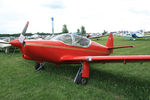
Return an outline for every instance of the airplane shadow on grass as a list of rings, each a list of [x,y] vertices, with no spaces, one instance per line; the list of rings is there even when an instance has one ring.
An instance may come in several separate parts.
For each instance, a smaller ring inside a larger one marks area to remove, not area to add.
[[[138,100],[149,100],[150,98],[150,81],[139,79],[138,76],[134,77],[126,77],[120,74],[114,74],[110,72],[103,71],[94,69],[91,67],[90,68],[90,76],[89,83],[86,85],[88,86],[100,89],[110,93],[121,95],[130,99],[132,98]],[[47,65],[46,63],[45,70],[43,71],[47,72],[51,72],[60,75],[60,76],[69,77],[73,83],[73,80],[80,65],[78,64],[72,65],[74,64],[64,64],[57,66],[53,64],[49,63]]]

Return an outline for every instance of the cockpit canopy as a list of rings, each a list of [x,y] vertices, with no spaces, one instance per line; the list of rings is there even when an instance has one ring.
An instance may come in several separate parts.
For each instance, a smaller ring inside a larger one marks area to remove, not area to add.
[[[88,39],[78,35],[70,34],[61,34],[63,35],[58,35],[52,38],[51,40],[58,41],[60,41],[66,44],[76,46],[83,47],[87,47],[91,44],[91,40]]]

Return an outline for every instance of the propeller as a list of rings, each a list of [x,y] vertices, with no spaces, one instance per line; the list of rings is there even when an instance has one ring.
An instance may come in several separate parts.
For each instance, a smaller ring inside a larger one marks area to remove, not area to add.
[[[29,22],[28,20],[22,32],[19,37],[19,39],[18,39],[20,43],[24,43],[22,42],[26,39],[25,38],[24,34],[26,33],[28,26]],[[17,40],[13,40],[9,42],[0,41],[0,43],[7,44],[12,44],[14,43],[12,42]]]
[[[18,40],[13,40],[9,42],[0,41],[0,43],[5,44],[10,44],[14,46],[15,47],[21,48],[23,43],[25,39],[24,33],[25,34],[26,33],[29,23],[29,22],[28,20],[21,34],[20,35]]]

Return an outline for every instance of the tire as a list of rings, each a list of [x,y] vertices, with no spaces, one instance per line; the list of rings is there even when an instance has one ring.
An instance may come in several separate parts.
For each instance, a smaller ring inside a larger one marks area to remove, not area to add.
[[[37,69],[40,67],[40,63],[39,63],[35,65],[35,70],[37,70],[37,71],[41,69]]]
[[[86,85],[88,83],[88,79],[86,78],[81,78],[81,83],[82,85]]]

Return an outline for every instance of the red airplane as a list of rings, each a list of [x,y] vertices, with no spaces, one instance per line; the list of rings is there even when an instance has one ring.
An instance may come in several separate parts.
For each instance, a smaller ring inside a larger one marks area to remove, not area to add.
[[[125,64],[126,62],[139,61],[150,61],[150,56],[106,56],[109,55],[113,52],[113,49],[130,47],[134,47],[132,46],[126,46],[114,47],[113,44],[113,36],[111,33],[109,36],[107,42],[105,46],[97,43],[88,39],[84,37],[72,34],[64,34],[58,35],[49,40],[25,40],[24,34],[25,34],[29,23],[28,21],[24,29],[19,38],[19,40],[13,40],[8,43],[19,48],[22,53],[22,57],[25,59],[32,60],[36,61],[35,69],[39,71],[42,67],[43,69],[43,62],[51,62],[57,64],[61,64],[66,63],[73,64],[80,63],[83,65],[79,69],[74,80],[75,83],[84,85],[87,84],[89,76],[89,64],[92,63],[99,63],[118,62],[122,62]]]

